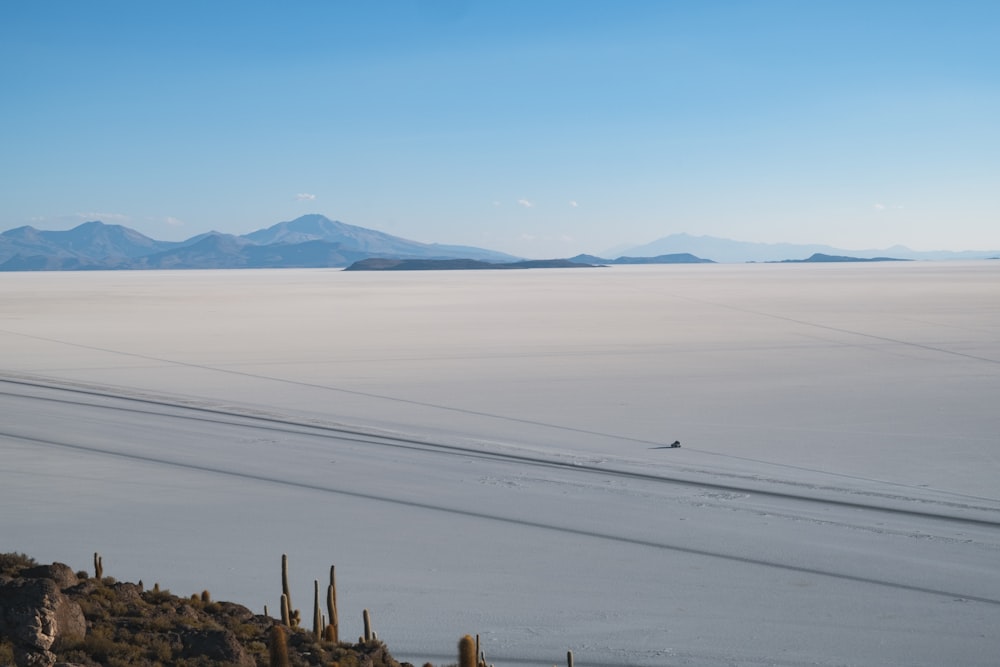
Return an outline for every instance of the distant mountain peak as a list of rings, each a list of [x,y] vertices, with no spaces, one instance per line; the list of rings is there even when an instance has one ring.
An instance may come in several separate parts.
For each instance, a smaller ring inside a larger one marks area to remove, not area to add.
[[[902,259],[925,259],[929,260],[986,258],[993,251],[973,252],[952,252],[948,251],[926,252],[915,252],[899,244],[887,249],[852,250],[817,244],[746,242],[706,235],[696,236],[685,233],[674,233],[646,244],[625,249],[622,254],[647,257],[668,254],[687,253],[721,262],[737,263],[748,262],[779,262],[783,260],[808,257],[817,253],[832,256],[850,256],[860,258],[892,257]]]
[[[0,237],[5,237],[11,239],[23,239],[30,238],[32,239],[39,238],[40,231],[32,226],[24,225],[0,233]]]
[[[313,213],[301,216],[292,220],[277,223],[269,227],[246,234],[241,237],[259,244],[286,243],[298,243],[311,240],[324,240],[341,236],[345,234],[354,234],[366,232],[382,233],[331,220],[325,216]]]

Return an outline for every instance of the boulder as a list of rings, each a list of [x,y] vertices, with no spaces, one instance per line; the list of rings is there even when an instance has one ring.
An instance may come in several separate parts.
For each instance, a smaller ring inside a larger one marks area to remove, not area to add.
[[[49,579],[55,582],[61,591],[62,590],[79,584],[79,579],[73,570],[66,564],[56,562],[49,565],[41,565],[26,569],[21,571],[19,575],[21,578],[44,579]]]
[[[185,657],[204,657],[218,662],[245,667],[254,667],[255,662],[246,652],[233,633],[227,630],[192,630],[182,633],[181,638],[183,644]]]
[[[55,661],[55,655],[49,650],[58,643],[82,639],[86,632],[86,622],[81,608],[60,591],[59,585],[52,578],[22,578],[4,582],[0,587],[0,634],[10,639],[14,646],[15,657],[19,667],[51,667]]]

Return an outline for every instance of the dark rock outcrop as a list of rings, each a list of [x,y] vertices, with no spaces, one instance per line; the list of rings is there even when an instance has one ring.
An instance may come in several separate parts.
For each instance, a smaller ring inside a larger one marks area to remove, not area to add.
[[[61,590],[77,585],[79,581],[78,577],[71,567],[62,563],[56,562],[49,565],[41,565],[22,570],[19,577],[33,579],[48,579],[54,581]]]
[[[0,580],[0,635],[9,639],[13,645],[15,659],[18,665],[33,667],[49,667],[57,661],[53,650],[63,645],[81,640],[86,634],[86,621],[80,605],[63,593],[55,579],[67,580],[63,568],[56,564],[23,571],[19,578]],[[46,576],[35,578],[31,574],[55,575],[56,579]]]
[[[515,262],[494,263],[470,259],[404,259],[382,258],[368,258],[354,263],[343,270],[348,271],[408,271],[449,270],[492,270],[554,268],[595,268],[592,264],[581,263],[566,259],[526,260]]]

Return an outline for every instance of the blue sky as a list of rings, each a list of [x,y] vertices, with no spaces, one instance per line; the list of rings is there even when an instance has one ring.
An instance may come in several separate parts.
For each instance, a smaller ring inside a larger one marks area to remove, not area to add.
[[[531,257],[564,256],[648,242],[678,231],[765,242],[813,242],[858,249],[903,244],[916,249],[1000,249],[1000,2],[711,1],[410,0],[297,2],[7,1],[0,8],[0,230],[27,224],[43,229],[66,229],[90,219],[123,224],[159,239],[179,240],[210,229],[243,234],[309,212],[418,240],[483,246]]]

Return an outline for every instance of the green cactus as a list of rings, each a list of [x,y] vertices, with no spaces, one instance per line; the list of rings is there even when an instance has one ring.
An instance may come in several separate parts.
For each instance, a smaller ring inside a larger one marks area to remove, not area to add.
[[[286,597],[289,609],[292,609],[293,607],[290,595],[290,591],[288,573],[288,558],[286,554],[283,554],[281,563],[282,565],[282,591],[285,596]]]
[[[471,636],[467,634],[458,642],[458,667],[476,667],[476,652],[475,641]]]
[[[322,631],[323,625],[322,623],[318,580],[314,580],[314,608],[313,631],[314,636],[319,641],[322,637]]]
[[[330,572],[330,581],[327,591],[327,604],[329,619],[329,628],[332,628],[332,634],[333,638],[329,641],[339,642],[339,625],[336,596],[335,566],[331,565]]]
[[[283,627],[279,625],[274,625],[271,629],[270,639],[268,647],[269,653],[269,663],[270,667],[289,667],[289,657],[286,634]]]

